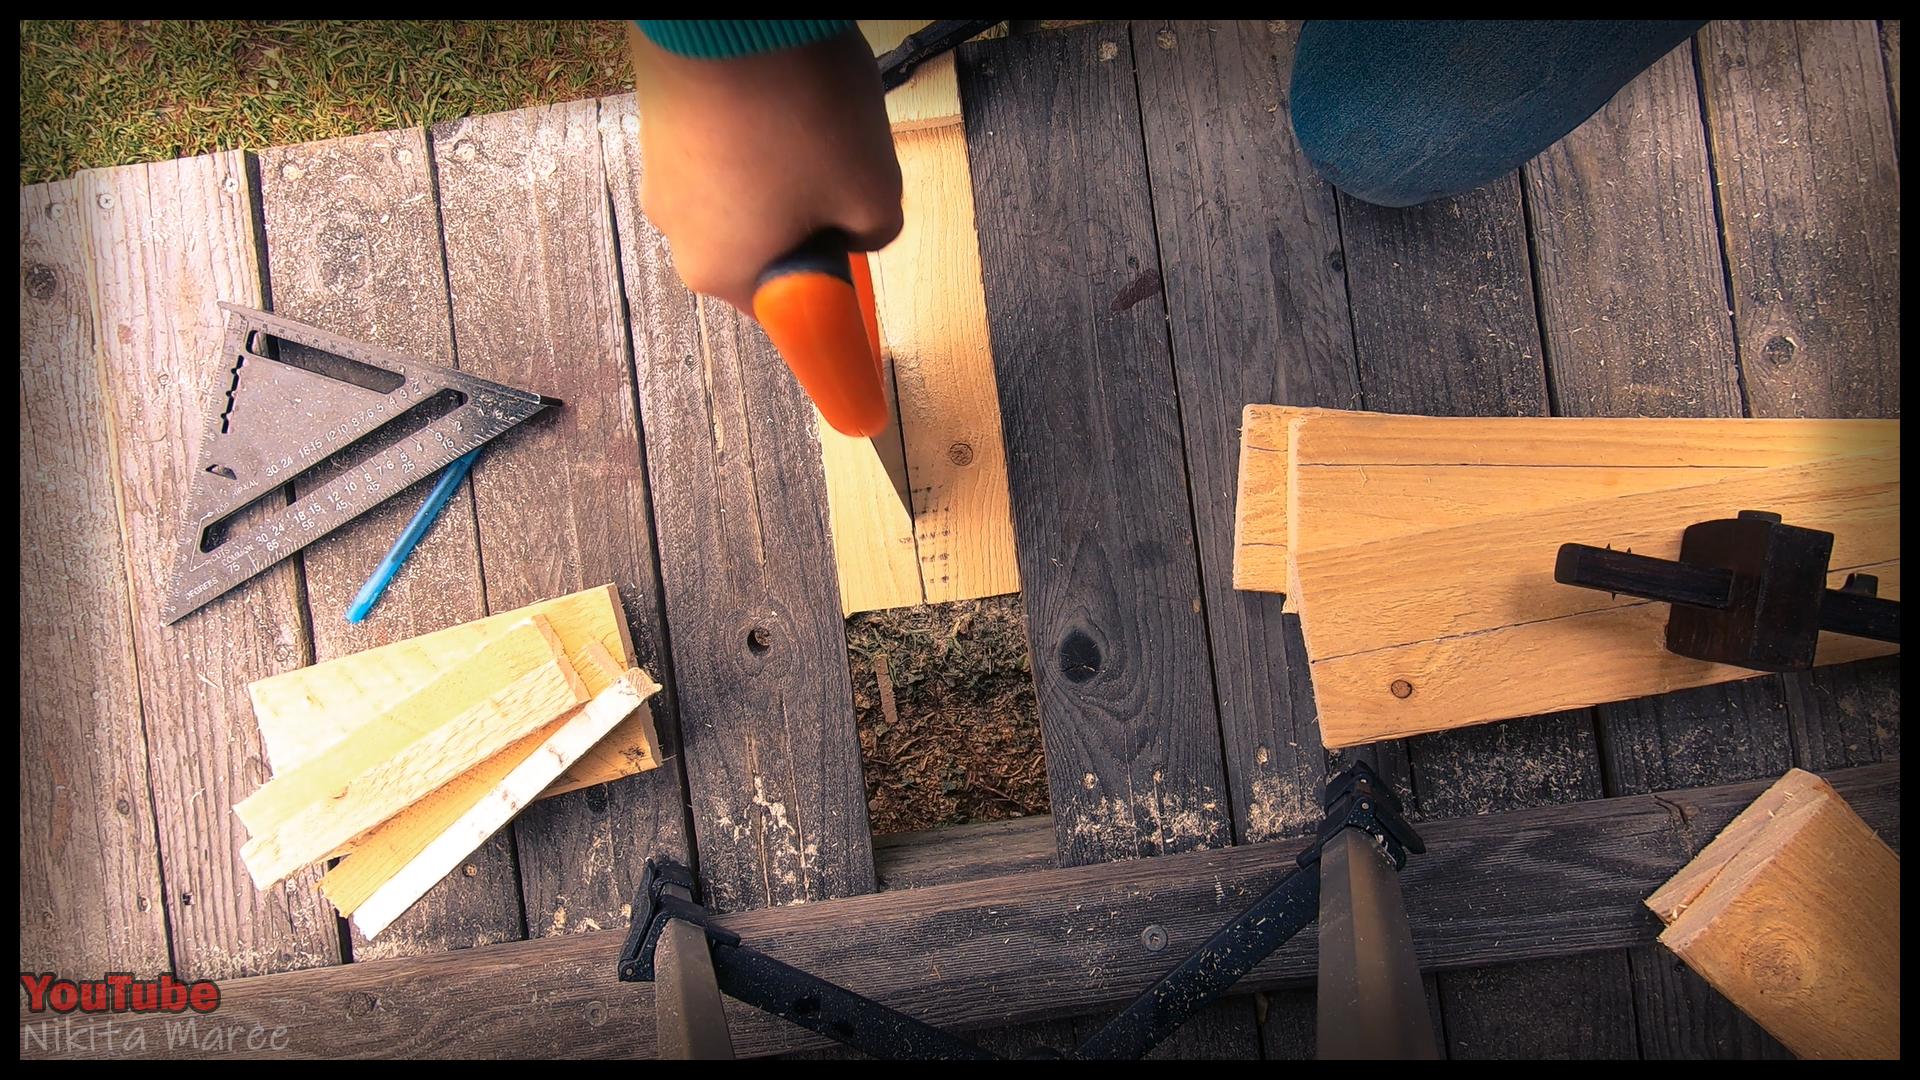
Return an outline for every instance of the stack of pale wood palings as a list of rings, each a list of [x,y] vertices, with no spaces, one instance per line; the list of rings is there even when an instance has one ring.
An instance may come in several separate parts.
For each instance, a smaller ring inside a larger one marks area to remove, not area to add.
[[[276,775],[234,808],[251,835],[241,854],[258,888],[267,889],[309,863],[340,857],[319,883],[327,898],[369,938],[379,933],[532,801],[654,768],[660,764],[647,698],[659,689],[644,671],[629,667],[633,652],[615,588],[610,584],[266,679],[248,687]]]
[[[1825,780],[1796,768],[1767,790],[1646,903],[1666,926],[1659,940],[1800,1058],[1899,1058],[1899,858]]]
[[[1899,597],[1898,421],[1693,419],[1443,418],[1255,405],[1244,410],[1234,581],[1238,589],[1282,593],[1301,619],[1324,744],[1341,747],[1752,677],[1754,671],[1680,658],[1663,648],[1667,606],[1555,583],[1555,554],[1563,542],[1607,546],[1673,560],[1686,526],[1752,509],[1780,513],[1785,523],[1835,534],[1829,585],[1837,588],[1850,570],[1878,575],[1880,596]],[[1823,633],[1816,658],[1823,665],[1897,652],[1897,646]]]

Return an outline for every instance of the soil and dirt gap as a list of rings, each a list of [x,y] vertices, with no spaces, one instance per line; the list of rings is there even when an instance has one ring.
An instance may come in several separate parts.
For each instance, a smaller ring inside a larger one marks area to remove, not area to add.
[[[857,614],[847,620],[849,654],[873,834],[883,834],[1049,813],[1047,781],[1020,596],[1008,596]]]

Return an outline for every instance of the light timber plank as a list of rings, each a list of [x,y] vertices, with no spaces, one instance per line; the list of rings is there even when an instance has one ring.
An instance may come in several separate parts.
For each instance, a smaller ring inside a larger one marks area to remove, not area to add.
[[[1828,783],[1796,769],[1780,782],[1793,788],[1758,820],[1735,819],[1732,842],[1712,844],[1682,875],[1712,873],[1709,881],[1675,914],[1665,903],[1654,909],[1668,924],[1659,940],[1802,1058],[1896,1059],[1900,1056],[1899,973],[1899,858]]]
[[[142,677],[153,678],[136,662],[138,623],[154,619],[129,606],[128,556],[116,453],[123,451],[111,396],[94,361],[103,348],[90,305],[88,222],[105,190],[86,173],[78,180],[23,187],[20,194],[19,541],[20,962],[23,971],[67,971],[97,977],[113,970],[159,970],[170,963],[159,833],[151,786],[153,771],[143,720]],[[194,940],[182,951],[193,972],[205,973],[208,952],[240,944],[232,927],[181,921],[175,933]],[[184,771],[163,760],[161,781],[174,788]],[[126,283],[108,260],[106,281],[119,296]],[[168,821],[169,839],[185,840],[188,829]],[[269,905],[246,905],[243,918]],[[109,247],[130,256],[134,244]]]
[[[544,741],[577,713],[578,709],[510,745],[492,758],[416,802],[395,817],[355,839],[350,855],[335,865],[320,882],[322,890],[339,911],[350,914],[378,888],[430,844],[537,750]],[[603,679],[616,679],[621,673],[611,654],[596,642],[587,646],[588,665]],[[645,705],[638,712],[651,712]],[[620,731],[629,727],[623,720]]]
[[[528,755],[404,867],[352,911],[359,932],[371,938],[461,862],[467,854],[508,823],[550,783],[558,773],[618,724],[644,707],[644,699],[659,689],[644,672],[634,669],[562,720]]]
[[[895,135],[895,146],[903,174],[905,223],[901,235],[873,258],[876,300],[883,352],[893,369],[913,511],[912,531],[917,573],[928,604],[1018,592],[1020,583],[1007,490],[1007,467],[986,311],[966,139],[958,124]]]
[[[586,649],[598,643],[622,665],[632,664],[632,652],[615,588],[605,584],[374,649],[287,672],[252,683],[247,688],[275,768],[288,769],[315,758],[365,724],[368,716],[415,690],[452,665],[458,664],[534,615],[545,618],[561,642],[569,661],[581,672],[591,692],[597,693],[607,682],[588,662]]]
[[[234,805],[234,812],[255,835],[274,829],[311,804],[334,797],[353,776],[394,756],[415,740],[425,736],[523,676],[557,660],[565,661],[564,647],[542,617],[525,620],[458,663],[442,669],[405,696],[382,706],[349,738],[331,747],[326,753],[283,770],[255,792]]]
[[[925,598],[915,544],[914,517],[900,500],[881,454],[900,457],[897,405],[889,371],[887,396],[896,413],[896,423],[875,442],[865,437],[845,435],[833,430],[815,411],[814,423],[818,436],[843,614],[921,604]]]
[[[903,181],[903,233],[871,258],[884,359],[896,429],[883,435],[878,454],[870,440],[844,436],[817,422],[844,613],[1017,592],[1019,584],[1007,498],[1006,468],[982,290],[972,191],[951,53],[925,64],[887,99]],[[924,21],[875,21],[860,24],[877,53],[892,47]],[[912,508],[902,508],[881,453],[904,462]]]
[[[1343,746],[1551,710],[1574,708],[1757,676],[1750,670],[1677,657],[1664,649],[1665,606],[1641,602],[1464,637],[1424,642],[1315,662],[1311,668],[1327,745]],[[1896,652],[1898,647],[1840,635],[1822,634],[1815,663],[1837,664]],[[1857,567],[1880,577],[1881,595],[1898,599],[1900,583],[1898,562]],[[1404,700],[1392,691],[1395,681],[1412,688]],[[1829,576],[1829,588],[1843,584],[1846,570]]]
[[[1788,524],[1835,533],[1831,566],[1840,569],[1899,559],[1898,451],[1879,452],[1743,472],[1727,480],[1495,515],[1385,540],[1344,541],[1329,523],[1326,547],[1303,547],[1293,553],[1303,597],[1303,627],[1310,654],[1317,660],[1567,616],[1620,603],[1599,592],[1558,585],[1553,581],[1554,559],[1561,543],[1608,544],[1653,557],[1678,558],[1682,530],[1695,522],[1729,516],[1739,509],[1768,509],[1781,513]],[[1363,470],[1299,468],[1295,475],[1302,507],[1317,506],[1316,487],[1324,483],[1340,503],[1366,484]],[[1304,536],[1318,511],[1302,510]]]
[[[877,443],[836,433],[816,416],[844,614],[1015,592],[1019,587],[1007,498],[1006,470],[982,292],[972,193],[952,53],[930,60],[887,97],[904,187],[902,234],[871,258],[889,399],[896,424]],[[891,48],[927,21],[879,20],[859,24],[877,54]],[[882,454],[908,477],[911,507],[902,507]]]
[[[529,732],[555,719],[589,697],[585,684],[556,648],[550,659],[507,683],[390,753],[360,753],[361,737],[337,748],[320,764],[334,778],[344,777],[331,793],[253,836],[242,852],[255,879],[264,888],[300,866],[318,860],[499,751]],[[382,752],[393,744],[370,734],[363,740]],[[343,767],[328,768],[336,758]],[[405,732],[404,722],[393,726]]]
[[[954,64],[954,54],[949,52],[919,65],[905,83],[886,95],[889,121],[897,132],[937,126],[958,125],[961,119],[961,108]],[[877,57],[899,45],[906,36],[931,24],[929,20],[859,20],[858,27]]]
[[[1762,468],[1900,445],[1898,423],[1836,420],[1744,420],[1680,418],[1521,418],[1421,417],[1251,404],[1244,411],[1235,553],[1236,589],[1284,592],[1289,583],[1288,540],[1295,526],[1287,514],[1292,472],[1288,448],[1290,426],[1296,418],[1315,418],[1300,430],[1302,460],[1325,466],[1458,466],[1591,467],[1603,463],[1608,469],[1705,469]],[[1476,482],[1465,483],[1442,499],[1440,487],[1405,491],[1412,476],[1375,470],[1368,477],[1399,484],[1400,496],[1429,499],[1422,509],[1429,515],[1488,490]],[[1385,497],[1373,515],[1382,526],[1399,517],[1410,530],[1427,520],[1424,514],[1402,513]],[[1509,481],[1546,499],[1556,486],[1516,471]],[[1659,478],[1623,479],[1622,484],[1654,484]],[[1567,502],[1580,501],[1580,490],[1569,488]],[[1477,475],[1434,470],[1427,476]]]

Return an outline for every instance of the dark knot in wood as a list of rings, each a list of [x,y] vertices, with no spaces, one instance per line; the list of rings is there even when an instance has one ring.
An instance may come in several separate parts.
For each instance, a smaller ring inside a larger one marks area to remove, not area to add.
[[[1082,630],[1076,629],[1067,634],[1059,648],[1059,660],[1061,673],[1071,682],[1077,684],[1087,682],[1100,672],[1102,660],[1101,650],[1096,642]]]
[[[37,300],[45,300],[54,296],[58,283],[58,274],[52,267],[42,264],[34,264],[28,270],[25,276],[25,289],[30,298]]]

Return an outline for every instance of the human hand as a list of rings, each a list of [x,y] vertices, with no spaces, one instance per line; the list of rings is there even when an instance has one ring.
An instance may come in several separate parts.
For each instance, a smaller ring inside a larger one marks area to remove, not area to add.
[[[755,282],[763,269],[824,229],[839,230],[855,251],[877,250],[893,239],[902,228],[901,180],[877,69],[867,44],[856,31],[800,48],[723,60],[695,59],[668,53],[629,23],[627,30],[636,76],[643,172],[641,199],[644,212],[670,242],[676,269],[692,291],[719,297],[751,315]]]

